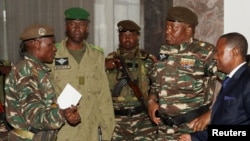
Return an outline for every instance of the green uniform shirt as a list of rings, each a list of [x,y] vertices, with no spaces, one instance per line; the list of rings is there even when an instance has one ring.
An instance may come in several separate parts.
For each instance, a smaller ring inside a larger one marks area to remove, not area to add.
[[[102,130],[102,136],[103,140],[110,140],[115,126],[114,115],[111,96],[108,86],[108,82],[107,77],[105,73],[104,62],[104,57],[102,49],[88,43],[84,42],[86,48],[82,58],[79,63],[75,59],[69,52],[65,45],[67,38],[60,43],[57,44],[57,48],[56,59],[52,66],[53,75],[55,82],[59,89],[59,92],[63,90],[67,83],[71,84],[75,88],[83,95],[79,103],[78,109],[81,117],[81,123],[76,126],[72,126],[67,124],[59,131],[58,136],[58,141],[98,141],[98,126],[100,126]]]

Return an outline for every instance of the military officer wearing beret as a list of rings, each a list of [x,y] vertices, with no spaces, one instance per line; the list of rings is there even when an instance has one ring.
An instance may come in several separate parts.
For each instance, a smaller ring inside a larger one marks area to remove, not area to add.
[[[52,73],[57,85],[58,84],[59,90],[64,88],[67,83],[71,84],[75,88],[80,92],[83,96],[78,105],[81,118],[81,123],[74,126],[67,124],[59,131],[58,136],[58,141],[98,141],[98,127],[100,127],[102,134],[102,140],[111,140],[112,135],[115,125],[113,108],[111,95],[109,90],[107,77],[105,72],[104,61],[104,56],[103,49],[95,45],[88,43],[86,40],[88,32],[89,16],[90,14],[84,9],[77,7],[67,9],[64,13],[65,17],[65,27],[67,38],[56,44],[57,49],[57,53],[54,61],[52,65]]]
[[[198,17],[193,11],[185,7],[178,6],[170,8],[167,14],[165,34],[166,44],[160,47],[160,61],[153,67],[152,78],[153,82],[149,96],[149,113],[151,120],[157,124],[159,128],[158,140],[177,140],[179,135],[182,133],[187,133],[199,130],[203,130],[209,122],[210,116],[210,111],[209,109],[211,105],[215,88],[215,79],[217,75],[221,78],[225,76],[224,74],[217,72],[216,64],[213,59],[214,45],[208,43],[194,38],[195,28],[198,23]]]
[[[148,96],[147,97],[150,86],[149,74],[153,65],[157,60],[154,56],[139,48],[140,26],[133,21],[129,20],[123,20],[117,23],[119,35],[119,46],[117,50],[108,54],[105,61],[106,67],[106,72],[109,80],[109,84],[113,99],[114,113],[115,111],[116,126],[112,141],[129,141],[144,140],[142,141],[150,140],[154,140],[156,132],[156,128],[150,120],[145,109],[148,107],[144,107],[136,97],[136,95],[131,87],[130,88],[127,82],[125,85],[119,85],[122,81],[122,74],[119,70],[119,65],[115,62],[117,56],[122,56],[132,77],[133,81],[135,81],[141,92],[145,102],[147,102]],[[116,91],[115,89],[120,89],[120,91]]]
[[[21,34],[20,39],[22,40],[21,47],[23,57],[17,64],[13,65],[11,70],[6,79],[5,87],[6,95],[5,103],[7,120],[14,129],[9,132],[8,140],[13,141],[55,141],[58,130],[64,125],[66,119],[71,124],[76,124],[80,121],[80,117],[77,111],[77,107],[74,107],[63,110],[58,107],[56,103],[57,96],[51,79],[49,67],[44,63],[50,63],[52,62],[56,52],[56,48],[54,44],[54,32],[53,28],[47,25],[37,24],[33,24],[24,29],[24,30]]]

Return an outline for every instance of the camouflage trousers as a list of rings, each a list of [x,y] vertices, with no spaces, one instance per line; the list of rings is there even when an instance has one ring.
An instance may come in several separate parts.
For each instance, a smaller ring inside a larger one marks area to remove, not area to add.
[[[31,139],[24,138],[21,136],[12,131],[11,130],[8,134],[8,141],[56,141],[57,133],[57,131],[52,130],[50,131],[42,131],[34,135],[35,136]]]
[[[112,141],[154,141],[156,136],[157,126],[153,124],[147,115],[144,112],[139,114],[131,116],[117,116],[115,117],[116,123],[115,130],[112,139]]]
[[[156,141],[177,141],[178,139],[181,134],[189,133],[193,132],[192,129],[191,129],[186,125],[188,124],[183,124],[179,126],[173,126],[173,127],[165,125],[161,123],[162,124],[158,125],[158,129],[157,136],[155,140]]]

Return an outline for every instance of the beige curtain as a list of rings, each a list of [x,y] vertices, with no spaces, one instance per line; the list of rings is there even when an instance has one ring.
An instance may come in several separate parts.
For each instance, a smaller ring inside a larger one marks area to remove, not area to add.
[[[23,29],[29,25],[34,23],[38,23],[47,24],[53,26],[55,30],[57,43],[65,37],[64,22],[64,12],[67,8],[74,7],[81,7],[85,9],[90,12],[90,21],[91,19],[88,41],[97,45],[103,48],[106,54],[114,50],[118,47],[118,40],[117,27],[116,25],[120,20],[129,19],[133,20],[139,24],[143,28],[144,23],[143,8],[143,0],[0,0],[0,56],[0,60],[9,60],[14,63],[19,60],[19,45],[21,41],[19,40],[19,36]],[[144,30],[142,30],[140,43],[143,48],[143,35]],[[4,23],[3,10],[6,9],[6,20]],[[4,33],[4,29],[6,29],[6,34]]]
[[[118,40],[117,23],[122,20],[127,20],[127,19],[135,21],[135,22],[143,28],[144,23],[143,8],[143,0],[95,0],[94,9],[95,16],[94,17],[94,40],[95,44],[100,46],[100,47],[104,48],[105,54],[106,55],[111,52],[117,49],[119,44]],[[140,47],[143,47],[143,40],[144,30],[142,30],[141,33]]]
[[[19,59],[19,45],[20,43],[19,36],[23,29],[27,26],[34,23],[39,23],[51,25],[55,28],[56,36],[56,41],[59,41],[65,37],[64,30],[64,13],[65,9],[72,7],[81,7],[85,9],[90,12],[90,19],[92,24],[90,24],[90,33],[88,39],[91,42],[93,42],[93,13],[93,6],[94,0],[0,0],[0,13],[1,11],[0,18],[1,22],[0,23],[0,59],[7,59],[14,63]],[[4,7],[4,1],[6,6],[6,28],[7,32],[4,36],[3,30],[4,31],[3,11]],[[4,44],[4,40],[7,40],[5,46]],[[7,47],[7,52],[3,50]],[[8,58],[4,57],[7,55],[4,53],[7,53]]]

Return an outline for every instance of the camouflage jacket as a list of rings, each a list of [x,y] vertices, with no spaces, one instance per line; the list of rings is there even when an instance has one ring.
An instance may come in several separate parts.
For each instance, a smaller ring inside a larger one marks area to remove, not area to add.
[[[5,87],[6,97],[5,101],[6,111],[7,120],[14,128],[26,130],[30,126],[42,130],[48,130],[59,129],[64,123],[65,119],[60,115],[58,106],[53,106],[56,102],[56,95],[49,71],[48,67],[32,56],[27,54],[23,59],[13,66],[11,71],[6,79],[6,83]]]
[[[163,45],[160,50],[161,61],[154,66],[153,72],[151,76],[153,81],[152,88],[150,94],[154,94],[159,98],[159,102],[160,106],[162,112],[174,116],[182,114],[200,107],[207,104],[210,104],[213,98],[215,88],[215,84],[216,76],[217,74],[222,79],[225,75],[217,71],[216,64],[213,59],[213,54],[214,46],[208,43],[204,42],[195,39],[190,43],[186,43],[179,46],[175,46]]]
[[[143,95],[145,101],[147,101],[148,97],[148,92],[150,88],[150,84],[149,73],[150,73],[155,62],[154,62],[156,57],[151,54],[146,53],[144,50],[138,49],[135,50],[131,52],[127,56],[126,54],[121,52],[119,48],[116,51],[108,54],[106,58],[111,59],[119,55],[123,56],[130,72],[131,73],[133,78],[137,83]],[[118,97],[114,96],[113,97],[113,104],[115,109],[125,109],[135,107],[140,105],[140,103],[137,99],[132,89],[126,84],[122,89]],[[108,70],[107,68],[106,72],[109,80],[109,84],[111,93],[118,82],[121,77],[122,73],[116,69]]]

